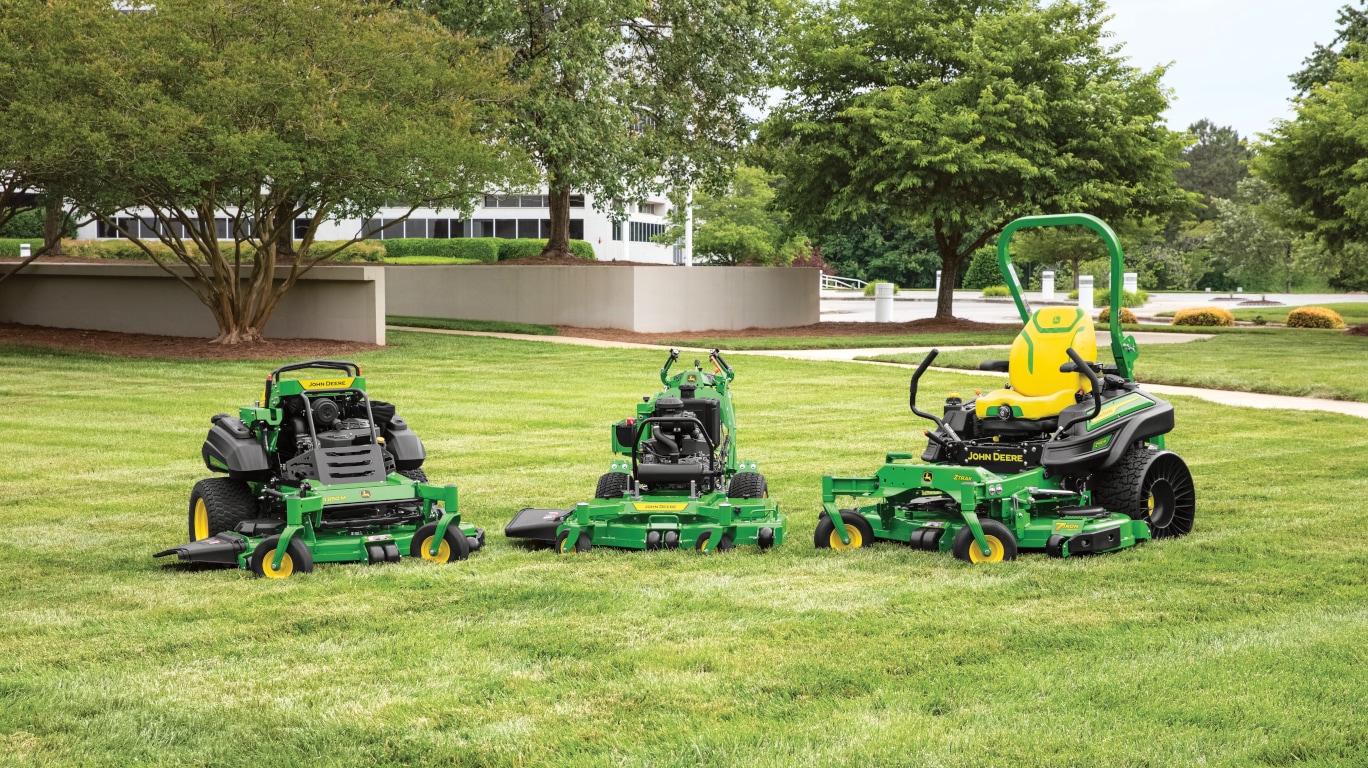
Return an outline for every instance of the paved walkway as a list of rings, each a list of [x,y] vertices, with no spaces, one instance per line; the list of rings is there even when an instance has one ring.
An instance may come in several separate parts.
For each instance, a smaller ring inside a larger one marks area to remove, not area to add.
[[[1325,411],[1368,419],[1368,403],[1254,393],[1146,383],[1144,388],[1156,394],[1190,396],[1225,405],[1266,409],[1310,411]],[[911,365],[860,360],[854,358],[903,353],[926,353],[931,347],[887,348],[729,351],[727,355],[757,355],[816,361],[831,361],[910,368]],[[389,330],[500,338],[504,339],[605,348],[662,350],[665,346],[560,336],[539,336],[504,333],[417,328],[390,325]],[[1175,343],[1210,337],[1202,334],[1138,333],[1134,334],[1140,343]],[[935,371],[965,375],[986,376],[1002,379],[1003,373],[960,369],[933,367]],[[1005,349],[1006,345],[937,347],[942,351],[969,349]],[[683,351],[707,351],[701,348],[677,347]]]

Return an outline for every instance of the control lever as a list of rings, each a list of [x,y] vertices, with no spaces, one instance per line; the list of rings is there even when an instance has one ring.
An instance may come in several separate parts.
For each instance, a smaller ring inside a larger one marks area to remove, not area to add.
[[[1050,440],[1057,440],[1075,424],[1093,419],[1100,413],[1102,406],[1102,388],[1096,372],[1073,348],[1069,347],[1066,352],[1073,362],[1074,370],[1082,372],[1089,380],[1093,397],[1094,405],[1091,413],[1076,417],[1060,426]],[[1063,365],[1060,372],[1063,372]]]
[[[916,404],[916,399],[920,378],[938,354],[938,349],[932,349],[923,360],[912,376],[909,387],[909,407],[914,414],[922,418],[933,421],[953,442],[961,442],[959,436],[940,418],[934,415],[920,410]]]

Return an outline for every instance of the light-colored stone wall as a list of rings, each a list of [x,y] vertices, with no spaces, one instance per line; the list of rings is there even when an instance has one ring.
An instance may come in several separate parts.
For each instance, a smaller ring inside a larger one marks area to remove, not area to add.
[[[468,265],[464,266],[386,266],[387,312],[397,315],[613,328],[641,332],[665,332],[785,327],[819,322],[819,272],[813,268],[621,266]]]
[[[34,264],[0,284],[0,321],[53,327],[212,338],[218,332],[211,312],[178,280],[151,264]],[[264,329],[267,338],[314,338],[385,344],[385,268],[380,266],[340,265],[315,268],[304,276],[281,301]],[[10,271],[14,264],[0,264],[0,274]],[[276,279],[284,279],[289,270],[277,269]]]

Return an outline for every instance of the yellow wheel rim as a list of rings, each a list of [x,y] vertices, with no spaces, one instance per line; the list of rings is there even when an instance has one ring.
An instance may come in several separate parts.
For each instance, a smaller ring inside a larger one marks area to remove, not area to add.
[[[1147,508],[1148,516],[1152,518],[1155,507],[1155,498],[1153,494],[1150,494],[1147,499]]]
[[[971,542],[969,546],[969,558],[972,563],[993,562],[1000,562],[1003,560],[1005,549],[1001,541],[996,537],[992,535],[985,534],[985,539],[990,547],[990,554],[986,556],[983,553],[977,542]]]
[[[832,549],[842,550],[862,547],[862,535],[860,531],[856,526],[849,524],[845,524],[845,531],[850,540],[850,544],[845,544],[834,529],[830,535],[829,544]]]
[[[209,523],[206,504],[203,497],[195,500],[193,515],[193,522],[194,528],[193,535],[193,539],[198,541],[209,537]]]
[[[273,569],[272,564],[275,556],[276,550],[272,549],[265,554],[262,561],[262,569],[264,576],[268,578],[279,579],[287,578],[293,573],[293,562],[291,557],[287,551],[282,560],[279,569]]]
[[[435,556],[430,553],[433,537],[429,536],[421,542],[421,555],[422,559],[429,560],[440,563],[447,563],[450,559],[451,553],[451,549],[448,541],[444,537]]]
[[[562,540],[559,551],[562,554],[568,553],[573,549],[574,543],[568,535],[567,537]]]

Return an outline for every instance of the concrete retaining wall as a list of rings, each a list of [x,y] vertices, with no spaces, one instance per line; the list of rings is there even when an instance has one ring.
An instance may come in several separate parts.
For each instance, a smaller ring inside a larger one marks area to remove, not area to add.
[[[0,321],[53,327],[212,338],[218,334],[212,314],[182,283],[151,264],[35,264],[0,284]],[[385,267],[341,265],[316,268],[301,278],[276,308],[264,331],[267,338],[313,338],[385,344]],[[14,264],[0,264],[0,275],[14,268]],[[289,270],[280,268],[275,278],[284,279]]]
[[[386,305],[391,315],[501,321],[611,328],[647,333],[781,327],[812,324],[819,321],[819,271],[813,268],[621,266],[468,265],[464,266],[386,266]]]

